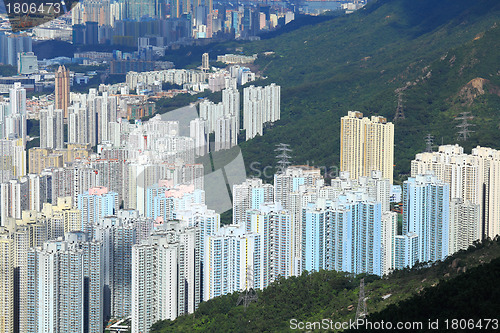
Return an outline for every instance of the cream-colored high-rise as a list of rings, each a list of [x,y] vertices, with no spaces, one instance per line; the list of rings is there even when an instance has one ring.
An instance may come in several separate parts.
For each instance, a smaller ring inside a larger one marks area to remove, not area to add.
[[[446,145],[440,146],[438,152],[417,154],[415,159],[411,163],[411,177],[430,171],[439,179],[450,184],[450,199],[460,198],[463,202],[480,206],[480,234],[484,237],[493,238],[500,233],[500,151],[484,147],[477,147],[472,150],[472,154],[465,154],[463,148],[457,145]]]
[[[363,176],[370,176],[371,171],[381,171],[384,178],[389,179],[391,183],[393,182],[394,150],[394,125],[388,121],[385,117],[373,116],[371,118],[363,117],[362,112],[353,111],[349,111],[347,116],[341,117],[341,138],[340,171],[348,171],[351,179],[357,179]]]
[[[14,331],[14,250],[14,246],[13,241],[8,232],[5,228],[0,227],[0,331],[3,332],[9,333]]]
[[[483,197],[484,203],[484,233],[486,237],[494,238],[496,236],[500,234],[500,151],[489,148],[477,146],[479,147],[472,149],[472,155],[478,157],[480,161],[480,166],[482,170],[482,181],[480,182],[485,192]]]

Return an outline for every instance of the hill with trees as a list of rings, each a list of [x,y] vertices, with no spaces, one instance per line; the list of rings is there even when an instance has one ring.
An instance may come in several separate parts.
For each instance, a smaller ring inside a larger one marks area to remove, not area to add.
[[[291,144],[295,163],[331,167],[339,164],[340,118],[350,110],[359,110],[367,116],[382,115],[393,121],[400,100],[405,119],[395,120],[395,174],[401,182],[408,174],[411,159],[425,148],[424,138],[428,133],[435,137],[435,144],[462,143],[467,150],[477,145],[500,148],[500,113],[500,54],[494,50],[500,49],[500,2],[493,0],[443,0],[438,2],[430,0],[380,0],[372,2],[357,12],[283,34],[274,38],[240,45],[246,54],[259,54],[256,64],[262,75],[268,79],[257,83],[276,82],[282,86],[282,119],[265,130],[265,134],[241,145],[250,175],[250,162],[259,161],[262,167],[275,164],[274,144],[282,142]],[[457,116],[464,111],[470,111],[475,132],[464,142],[457,142]]]

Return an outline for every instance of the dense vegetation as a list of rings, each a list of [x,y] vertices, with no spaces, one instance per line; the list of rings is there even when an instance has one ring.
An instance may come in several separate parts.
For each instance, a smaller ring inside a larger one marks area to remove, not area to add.
[[[498,283],[500,274],[500,258],[496,258],[490,263],[473,268],[465,274],[449,280],[441,282],[435,287],[425,289],[419,294],[397,304],[392,304],[382,311],[369,316],[367,320],[374,322],[384,321],[393,323],[400,322],[418,322],[423,324],[422,329],[417,331],[431,331],[428,326],[429,321],[436,324],[440,331],[456,331],[461,330],[474,331],[496,331],[498,327],[498,309],[500,309],[500,287]]]
[[[17,74],[17,68],[13,66],[9,65],[0,65],[0,77],[7,76],[11,76]]]
[[[245,312],[244,306],[236,306],[239,293],[224,296],[202,303],[194,314],[180,317],[173,321],[168,320],[159,322],[152,327],[152,332],[188,332],[197,331],[220,332],[266,332],[289,331],[290,321],[293,317],[300,321],[320,321],[326,317],[336,321],[347,321],[355,318],[361,278],[365,278],[365,295],[367,299],[367,311],[372,314],[370,320],[383,318],[393,319],[399,316],[390,317],[391,309],[402,314],[407,306],[411,309],[417,308],[408,304],[417,299],[423,299],[417,303],[424,319],[427,312],[436,310],[437,316],[448,315],[457,307],[463,307],[462,313],[469,308],[463,302],[474,294],[474,305],[482,302],[481,309],[490,305],[494,310],[499,298],[492,299],[500,290],[498,286],[498,276],[500,249],[500,239],[476,244],[466,251],[461,251],[443,261],[432,265],[422,264],[414,268],[397,271],[382,279],[375,276],[355,275],[332,271],[322,271],[279,280],[260,292],[258,301],[249,305]],[[478,274],[484,276],[483,282],[487,282],[490,287],[481,292],[476,293],[469,291],[468,285],[479,287],[482,285],[473,281]],[[447,308],[443,305],[438,312],[439,300],[444,304],[460,302]],[[432,302],[432,307],[427,307],[426,301],[433,295]],[[477,271],[472,268],[482,264],[486,264]],[[400,318],[411,318],[411,312],[405,315]]]

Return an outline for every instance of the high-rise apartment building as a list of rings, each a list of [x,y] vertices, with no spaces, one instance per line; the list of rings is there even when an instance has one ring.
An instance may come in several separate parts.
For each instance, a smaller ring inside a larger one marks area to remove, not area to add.
[[[252,276],[258,266],[262,263],[259,248],[256,244],[260,241],[260,235],[246,232],[244,225],[230,225],[220,228],[218,232],[208,237],[205,242],[205,247],[203,279],[203,299],[206,300],[240,290],[245,290],[254,288]]]
[[[230,115],[235,116],[237,121],[237,130],[241,129],[240,128],[240,94],[238,90],[234,88],[229,88],[222,90],[222,102],[224,109],[224,115]]]
[[[347,116],[341,117],[341,138],[340,167],[341,171],[348,171],[351,179],[357,179],[362,176],[369,176],[372,171],[382,171],[383,178],[389,179],[392,185],[393,178],[394,150],[394,125],[388,121],[385,117],[373,116],[371,118],[363,117],[362,112],[349,111]]]
[[[274,83],[268,86],[262,87],[249,86],[243,90],[243,127],[246,131],[246,140],[251,139],[257,135],[263,135],[263,124],[267,122],[274,122],[280,119],[280,86],[276,85]]]
[[[382,220],[381,203],[374,200],[365,193],[353,191],[340,195],[336,201],[332,202],[321,198],[315,203],[310,203],[304,210],[302,218],[302,270],[310,270],[331,269],[359,274],[364,273],[382,275],[383,266],[382,237]]]
[[[449,243],[450,227],[449,220],[450,210],[449,185],[432,175],[427,174],[414,177],[410,177],[403,185],[403,235],[412,232],[417,234],[419,247],[418,252],[420,262],[434,261],[445,259],[449,254]]]
[[[209,151],[209,139],[208,126],[206,121],[200,118],[195,119],[190,121],[190,136],[194,141],[195,152],[196,156],[202,156],[206,155]]]
[[[12,236],[14,240],[14,252],[15,280],[14,284],[16,317],[18,318],[16,330],[23,332],[28,331],[27,326],[30,319],[28,301],[29,293],[26,287],[30,274],[28,267],[28,255],[30,248],[42,246],[47,239],[47,226],[45,217],[40,213],[33,211],[23,211],[20,219],[11,219],[9,226],[10,230],[13,232]]]
[[[419,261],[419,237],[415,232],[410,232],[403,235],[396,235],[394,240],[395,244],[394,269],[400,269],[409,268],[413,267],[416,262]]]
[[[274,201],[274,187],[270,184],[264,184],[262,180],[258,178],[251,179],[247,179],[243,184],[234,185],[232,190],[233,198],[233,224],[241,224],[245,223],[246,215],[247,217],[246,211],[250,209],[258,210],[263,203],[270,203]]]
[[[208,237],[217,233],[220,229],[220,215],[213,210],[207,208],[207,206],[203,204],[192,204],[188,207],[174,211],[174,219],[186,222],[188,227],[196,227],[196,269],[200,271],[200,288],[199,294],[200,302],[203,298],[205,293],[204,277],[205,271],[204,265],[205,265],[204,259],[206,254],[206,244]],[[195,304],[198,304],[196,300]]]
[[[42,214],[47,218],[48,240],[54,240],[63,237],[65,233],[73,232],[82,230],[82,218],[81,211],[73,206],[73,202],[71,197],[58,197],[56,204],[46,203],[43,205]]]
[[[388,211],[382,212],[382,233],[381,237],[382,241],[382,267],[381,274],[385,275],[389,273],[394,269],[395,265],[395,258],[397,254],[395,247],[395,240],[397,235],[398,217],[397,212]]]
[[[21,52],[19,53],[18,54],[18,59],[17,63],[18,73],[22,75],[33,74],[38,73],[38,60],[36,55],[32,52]]]
[[[69,70],[66,69],[65,66],[59,66],[58,70],[55,73],[55,108],[63,110],[64,114],[64,118],[68,118],[68,108],[70,104],[70,77]]]
[[[22,177],[26,175],[26,151],[23,145],[23,139],[0,139],[0,183],[6,182],[14,178]]]
[[[27,35],[24,33],[19,34],[15,33],[7,35],[2,32],[0,35],[0,62],[7,65],[16,66],[18,53],[28,52],[32,52],[32,37]]]
[[[431,173],[437,178],[449,184],[450,188],[450,199],[457,198],[476,204],[480,204],[482,200],[482,187],[480,185],[483,172],[480,166],[480,159],[471,155],[465,154],[463,148],[457,145],[445,145],[439,147],[438,152],[431,152],[419,153],[411,163],[411,175],[414,177],[419,174]]]
[[[157,0],[151,0],[147,1],[143,0],[126,0],[126,19],[138,21],[143,17],[160,18],[161,16],[161,9],[164,2]],[[176,17],[181,17],[179,16],[173,16]]]
[[[0,226],[0,331],[8,333],[14,333],[14,254],[14,243],[8,230]]]
[[[207,53],[203,53],[202,58],[202,65],[201,69],[206,71],[210,69],[209,60],[209,54]]]
[[[117,121],[118,104],[118,100],[116,96],[109,96],[109,92],[104,91],[101,96],[92,95],[88,102],[88,105],[91,110],[91,114],[97,114],[97,143],[105,142],[111,140],[109,135],[110,131],[109,124]]]
[[[4,136],[10,138],[11,136],[22,139],[23,145],[24,147],[26,143],[27,131],[27,125],[26,118],[27,120],[26,97],[26,89],[22,87],[21,82],[15,82],[13,88],[9,89],[10,109],[10,114],[4,119],[5,125],[5,131]]]
[[[159,226],[149,238],[133,246],[132,255],[132,312],[133,332],[148,332],[151,325],[157,320],[174,319],[178,316],[194,312],[201,300],[201,269],[199,253],[199,227],[190,226],[188,221],[168,221]]]
[[[102,186],[91,188],[82,194],[78,195],[78,208],[81,212],[82,221],[81,230],[78,230],[88,233],[92,235],[94,226],[99,220],[105,217],[114,215],[118,210],[118,194],[114,192],[109,192],[107,188]]]
[[[88,239],[87,235],[82,232],[71,232],[64,235],[64,240],[73,246],[83,251],[83,270],[84,282],[83,295],[84,309],[83,328],[84,333],[99,332],[103,332],[103,326],[104,320],[103,315],[104,297],[103,299],[104,289],[104,252],[103,243],[98,241]]]
[[[225,116],[216,120],[215,135],[215,151],[229,149],[237,145],[237,141],[239,130],[237,126],[237,118],[234,116]]]
[[[43,148],[60,149],[64,148],[64,117],[63,110],[54,110],[52,107],[47,110],[40,110],[40,147]]]
[[[480,213],[480,204],[472,204],[470,201],[464,202],[459,198],[451,199],[450,206],[450,229],[449,242],[450,240],[449,250],[450,254],[461,250],[465,250],[476,241],[482,240]]]
[[[480,167],[483,172],[481,184],[484,190],[483,197],[483,203],[482,208],[484,212],[484,216],[482,217],[483,231],[483,237],[488,237],[493,238],[500,234],[500,161],[500,151],[489,148],[481,147],[472,148],[472,155],[480,159]]]
[[[201,118],[207,122],[207,128],[209,133],[215,132],[217,118],[218,119],[225,116],[225,109],[223,103],[218,103],[216,104],[208,100],[203,100],[199,105],[199,114]]]
[[[91,147],[87,144],[68,144],[66,149],[58,149],[42,148],[36,147],[29,149],[28,156],[29,169],[30,173],[40,174],[46,169],[51,169],[68,170],[68,168],[63,169],[64,163],[72,162],[76,159],[88,158],[91,153]]]
[[[90,144],[92,146],[97,145],[97,116],[94,108],[90,107],[86,102],[83,103],[75,103],[66,109],[65,114],[66,112],[68,120],[68,143]]]
[[[19,82],[15,82],[13,88],[9,89],[9,90],[10,108],[11,106],[10,113],[13,114],[17,114],[26,115],[27,110],[26,109],[26,89],[22,87],[21,83]]]
[[[8,218],[22,219],[22,212],[29,209],[29,182],[27,177],[22,177],[18,179],[12,179],[5,183],[0,184],[0,194],[1,198],[0,205],[2,221],[2,226],[9,226]]]
[[[247,232],[255,233],[260,235],[260,240],[255,246],[259,248],[255,251],[260,254],[261,262],[255,262],[253,268],[254,288],[263,289],[280,277],[287,278],[293,275],[293,256],[292,245],[293,235],[291,214],[282,208],[281,204],[277,203],[267,203],[259,206],[259,209],[251,209],[247,211],[247,217],[244,224]]]
[[[137,231],[135,225],[128,219],[115,216],[108,216],[99,220],[95,225],[94,230],[94,239],[103,243],[104,259],[104,320],[108,320],[111,318],[124,318],[130,316],[132,312],[132,246],[137,242]]]
[[[63,241],[51,241],[43,244],[43,248],[33,248],[29,251],[28,260],[28,280],[26,285],[27,293],[28,323],[25,332],[84,332],[84,251],[74,244]]]
[[[294,264],[295,273],[298,273],[302,254],[302,212],[303,202],[303,194],[299,192],[301,186],[314,186],[323,184],[323,180],[320,169],[307,166],[291,166],[284,170],[281,170],[274,175],[274,201],[281,204],[285,210],[289,211],[292,218],[293,238],[293,248],[295,261]]]

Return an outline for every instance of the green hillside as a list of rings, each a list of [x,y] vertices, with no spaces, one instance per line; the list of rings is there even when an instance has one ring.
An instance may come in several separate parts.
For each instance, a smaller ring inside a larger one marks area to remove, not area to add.
[[[403,111],[407,119],[396,122],[395,155],[396,175],[409,173],[409,163],[416,153],[425,149],[424,136],[429,133],[436,138],[436,143],[455,144],[457,138],[454,117],[462,111],[471,111],[477,131],[465,144],[466,149],[479,144],[500,148],[500,135],[497,130],[500,121],[498,112],[500,101],[499,53],[494,51],[500,48],[499,22],[500,2],[496,0],[443,0],[438,2],[430,0],[379,0],[352,14],[307,27],[270,39],[242,45],[247,54],[261,53],[255,64],[266,78],[262,83],[277,82],[282,86],[282,119],[265,131],[265,135],[241,144],[248,168],[252,162],[260,162],[262,167],[274,164],[274,144],[280,142],[292,144],[295,163],[330,167],[339,164],[339,135],[340,117],[347,114],[347,110],[359,110],[368,115],[382,115],[392,120],[396,111],[398,99],[397,89],[402,88]],[[487,79],[480,94],[475,88],[465,88],[470,81],[477,78]],[[466,103],[462,102],[464,89],[471,92],[464,95],[471,97]],[[264,51],[271,51],[275,53],[264,57]]]
[[[381,279],[375,276],[355,275],[332,271],[323,271],[280,280],[259,293],[258,301],[250,304],[246,311],[243,306],[236,306],[239,294],[235,293],[221,297],[202,303],[194,314],[180,317],[173,321],[160,321],[152,327],[152,332],[272,332],[289,331],[291,319],[316,322],[326,318],[335,321],[343,321],[354,320],[358,301],[360,279],[365,277],[365,295],[367,299],[367,311],[371,313],[370,320],[385,318],[392,319],[400,317],[390,315],[392,310],[404,312],[406,307],[414,309],[415,317],[436,312],[436,318],[442,318],[445,314],[451,316],[451,311],[468,311],[468,307],[464,305],[466,298],[475,296],[474,304],[482,304],[481,308],[498,304],[499,298],[493,299],[487,295],[497,295],[500,291],[498,284],[491,283],[495,278],[498,283],[498,271],[500,264],[500,239],[477,244],[466,251],[460,252],[442,262],[394,272],[386,278]],[[489,288],[484,288],[483,292],[477,293],[467,286],[477,288],[480,284],[470,281],[478,276],[478,271],[473,268],[483,264],[480,275],[485,277],[482,281],[488,281]],[[436,297],[430,299],[431,295],[438,295],[443,304],[455,303],[447,307],[443,305],[438,312],[439,303],[432,303],[433,307],[427,307],[426,301],[437,302]],[[415,299],[419,300],[418,306],[409,306]],[[413,312],[409,312],[404,318],[410,318]],[[420,294],[425,298],[414,298]],[[427,309],[419,312],[417,308]],[[492,265],[485,265],[493,261]]]
[[[416,323],[422,323],[422,328],[414,331],[423,332],[432,332],[437,328],[441,331],[497,331],[500,326],[498,315],[498,309],[500,309],[500,289],[498,284],[500,273],[500,258],[496,258],[492,262],[473,268],[465,274],[449,280],[441,282],[435,287],[425,289],[419,294],[397,304],[392,304],[382,311],[369,316],[367,320],[374,322],[388,322],[395,323],[399,322]],[[436,325],[429,328],[429,321]],[[363,330],[367,332],[376,330]]]

